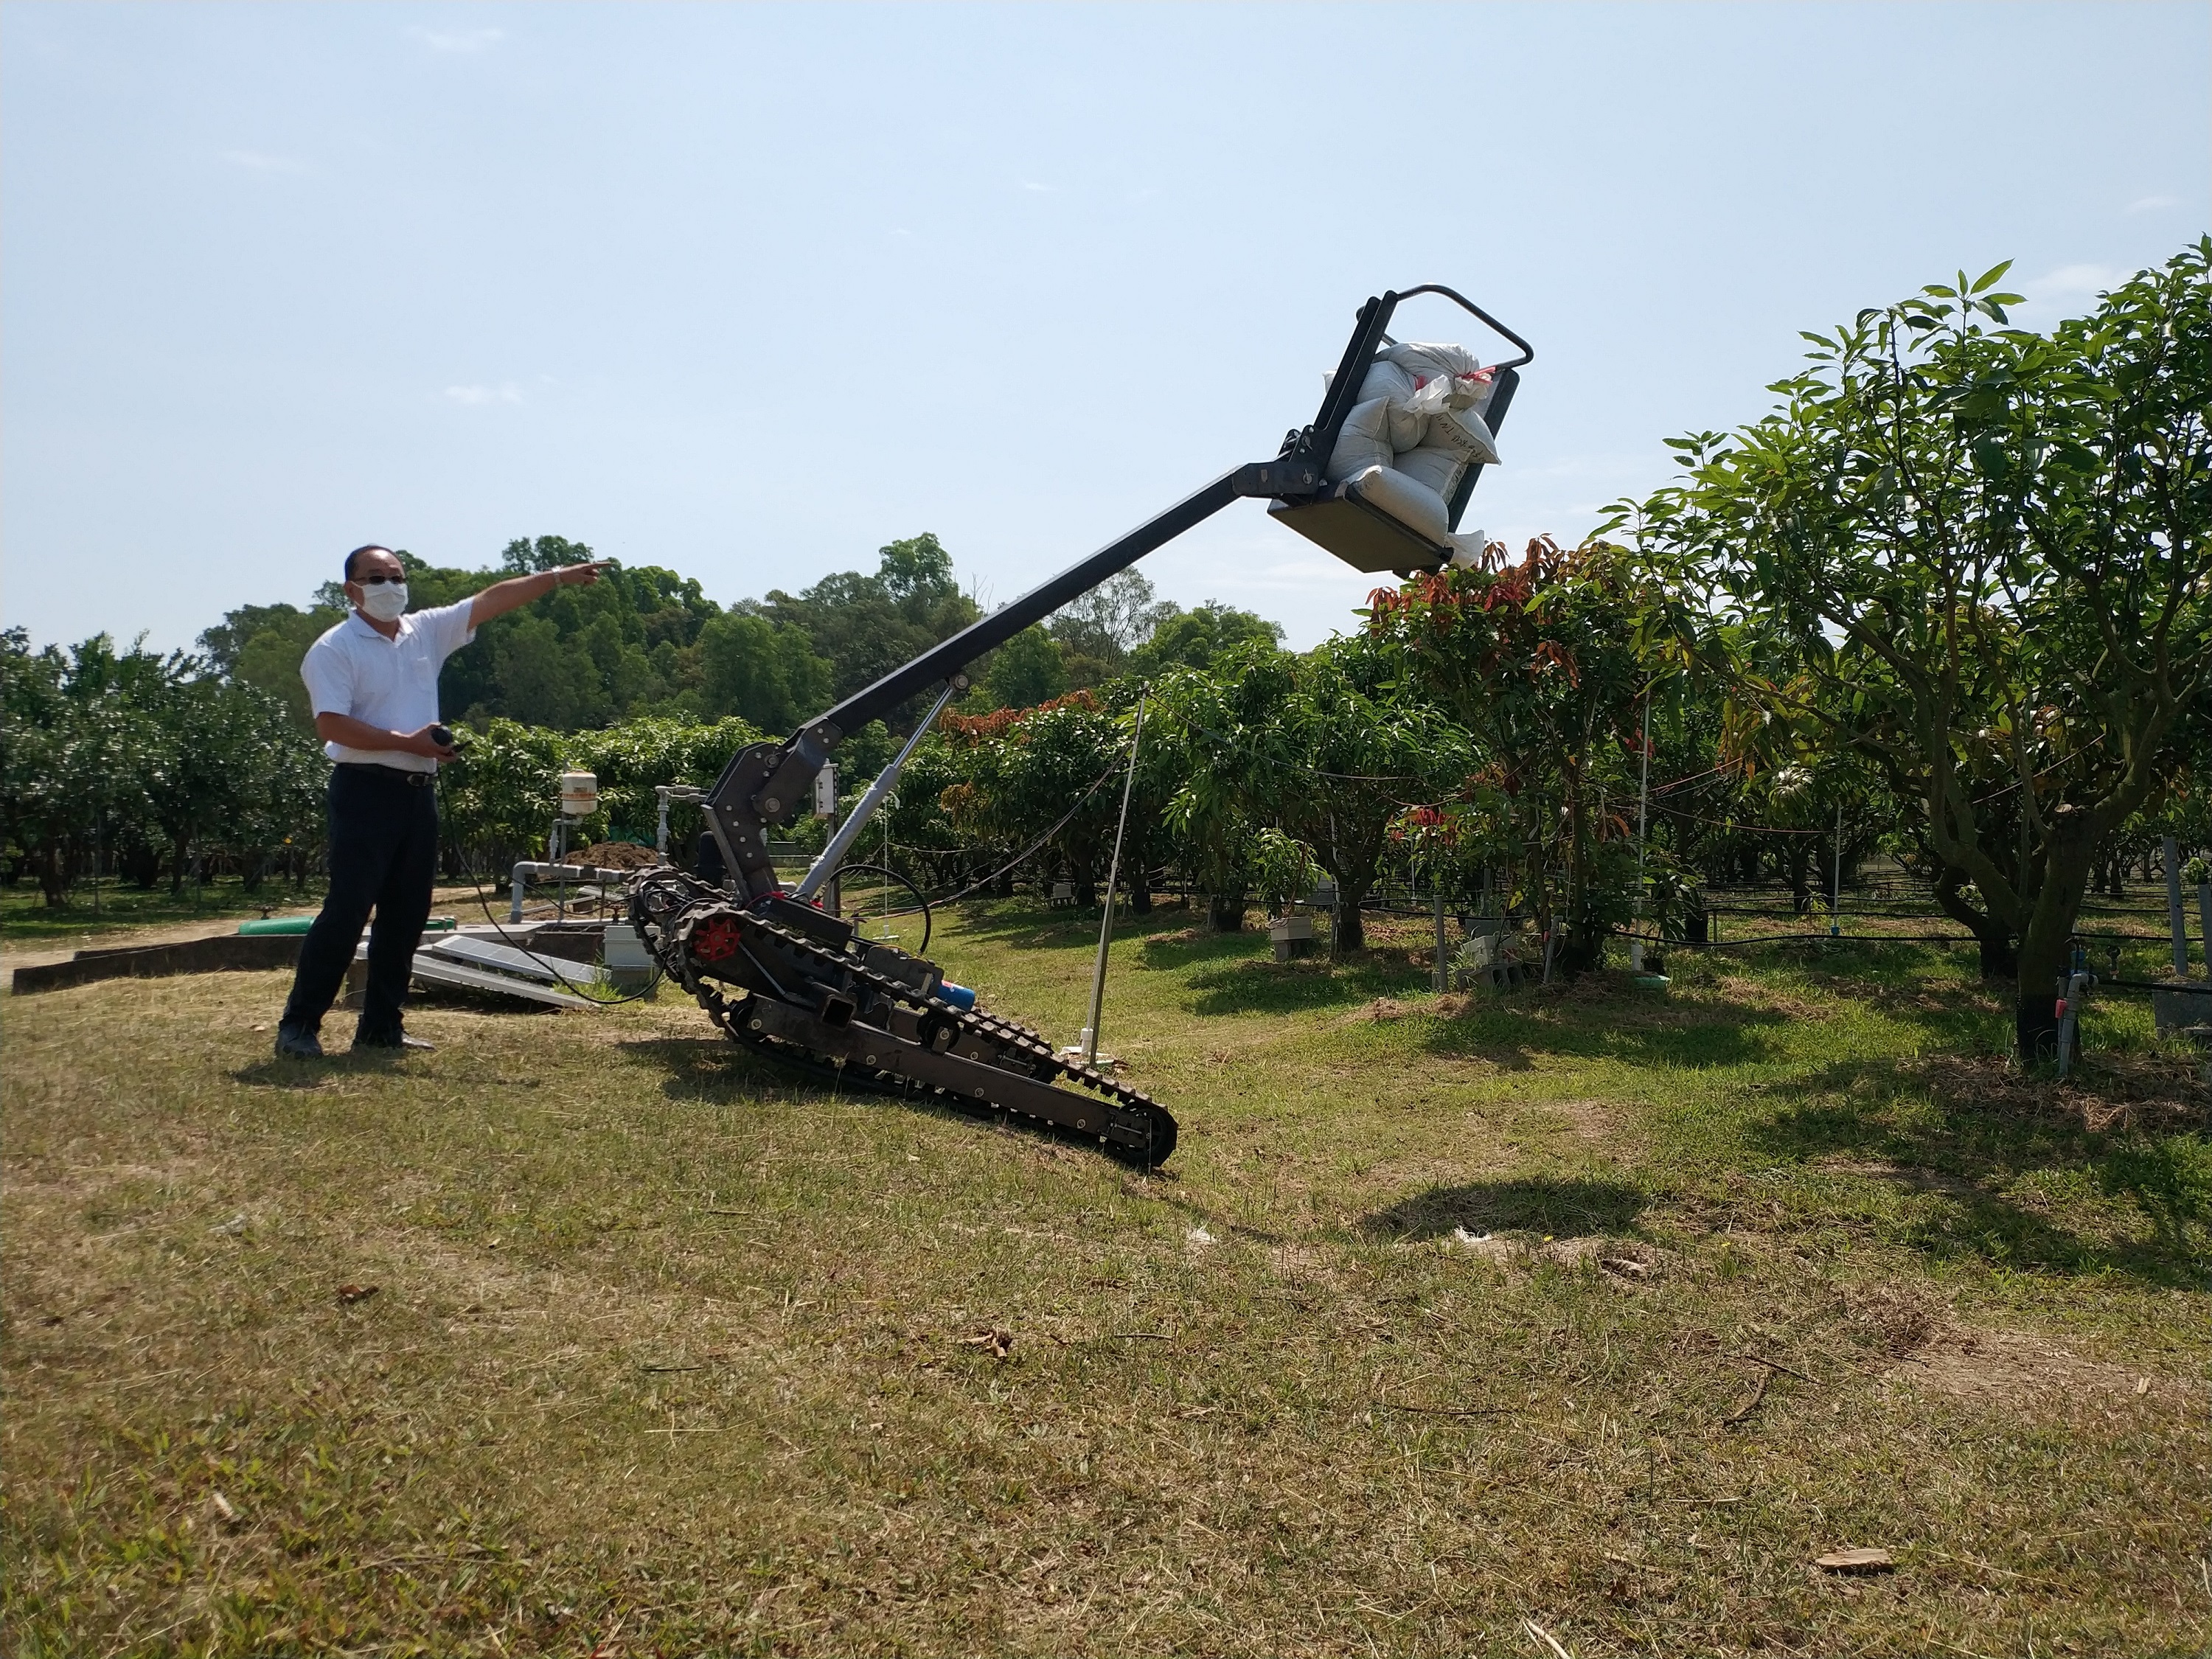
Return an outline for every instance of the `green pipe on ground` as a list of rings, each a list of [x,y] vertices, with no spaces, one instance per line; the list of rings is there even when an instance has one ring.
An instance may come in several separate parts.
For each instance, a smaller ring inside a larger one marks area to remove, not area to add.
[[[307,933],[315,920],[312,915],[254,919],[241,922],[238,928],[239,934],[247,936],[299,935]],[[425,931],[453,931],[459,927],[457,918],[452,916],[431,917],[425,922]]]

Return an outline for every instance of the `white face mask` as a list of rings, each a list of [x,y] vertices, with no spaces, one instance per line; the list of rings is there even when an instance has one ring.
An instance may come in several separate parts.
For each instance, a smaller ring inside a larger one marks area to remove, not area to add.
[[[406,612],[409,602],[408,586],[404,582],[360,585],[362,596],[359,608],[373,619],[384,622],[395,622]]]

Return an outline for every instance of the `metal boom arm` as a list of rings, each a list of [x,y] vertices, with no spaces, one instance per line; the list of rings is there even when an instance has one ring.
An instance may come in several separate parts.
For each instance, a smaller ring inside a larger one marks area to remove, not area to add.
[[[1277,458],[1235,469],[991,615],[978,621],[825,712],[784,742],[754,744],[733,757],[702,802],[702,813],[738,897],[746,903],[781,893],[767,847],[766,826],[789,819],[810,795],[812,781],[842,737],[938,683],[954,681],[971,662],[1243,497],[1268,497],[1291,503],[1313,500],[1328,489],[1322,474],[1372,359],[1400,300],[1429,292],[1448,298],[1521,348],[1522,355],[1498,367],[1504,374],[1492,413],[1500,418],[1512,393],[1513,369],[1534,356],[1526,342],[1451,289],[1430,284],[1370,298],[1360,309],[1352,335],[1314,424],[1290,432]],[[1480,468],[1470,467],[1450,506],[1455,523]]]
[[[782,743],[752,745],[732,758],[702,804],[708,823],[742,899],[759,898],[780,892],[766,845],[765,826],[785,818],[807,799],[812,779],[843,737],[932,685],[956,676],[969,664],[1244,496],[1298,496],[1320,484],[1321,465],[1308,454],[1293,454],[1233,470],[1004,607],[978,621],[829,710]]]

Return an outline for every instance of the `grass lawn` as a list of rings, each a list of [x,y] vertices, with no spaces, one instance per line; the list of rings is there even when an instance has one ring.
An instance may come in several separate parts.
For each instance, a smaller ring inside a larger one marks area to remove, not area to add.
[[[1432,998],[1407,933],[1346,967],[1267,961],[1264,936],[1206,937],[1163,910],[1116,945],[1105,1042],[1182,1124],[1168,1170],[1146,1177],[1079,1147],[956,1115],[797,1087],[722,1042],[685,1000],[550,1016],[429,1003],[410,1023],[442,1047],[392,1065],[268,1059],[282,975],[106,983],[4,1003],[4,1643],[8,1654],[322,1651],[616,1654],[807,1651],[1513,1655],[1623,1653],[2203,1654],[2212,1634],[2207,1566],[2212,1148],[2194,1065],[2153,1043],[2142,1003],[2099,1005],[2087,1080],[2069,1087],[2014,1078],[1999,1059],[2009,1013],[1971,979],[1972,955],[1901,945],[1677,955],[1663,994],[1612,976],[1497,1000]],[[1096,917],[978,905],[942,927],[933,954],[993,1005],[1069,1042],[1085,1017]],[[1893,1572],[1840,1577],[1813,1560],[1850,1545],[1887,1548]]]
[[[206,922],[313,910],[319,906],[325,882],[319,875],[305,890],[279,878],[264,880],[251,893],[236,877],[216,878],[199,885],[187,884],[179,894],[173,895],[166,880],[145,890],[118,879],[79,882],[66,906],[49,908],[34,882],[0,887],[0,939],[20,950],[46,943],[75,943],[76,939],[117,928]]]

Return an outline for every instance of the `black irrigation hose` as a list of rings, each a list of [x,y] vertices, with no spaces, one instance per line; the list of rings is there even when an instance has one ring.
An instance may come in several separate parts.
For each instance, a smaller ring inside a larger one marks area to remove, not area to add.
[[[931,902],[914,881],[884,864],[860,863],[842,866],[836,874],[841,883],[848,871],[873,870],[903,886],[915,896],[917,902],[914,908],[879,913],[882,919],[920,914],[923,919],[923,935],[912,953],[918,956],[926,953],[933,929]],[[862,913],[855,911],[853,915],[859,917]]]
[[[1663,950],[1729,950],[1802,941],[1836,943],[1895,944],[1915,943],[1969,944],[1976,942],[1971,934],[1880,935],[1798,933],[1760,936],[1748,939],[1717,941],[1664,940],[1655,935],[1632,933],[1621,929],[1617,936],[1658,945]]]
[[[918,888],[914,889],[924,911],[932,903],[946,906],[969,896],[1023,864],[1045,846],[1075,815],[1095,793],[1122,766],[1118,758],[1088,787],[1064,816],[1015,858],[966,887],[933,902],[922,897]],[[916,914],[914,908],[888,913],[893,916]]]

